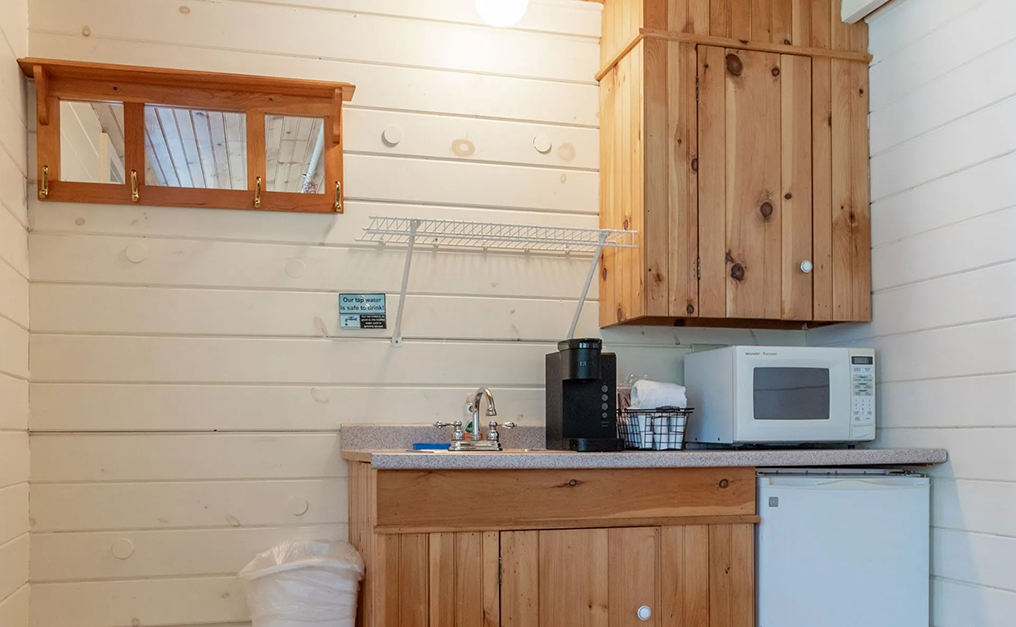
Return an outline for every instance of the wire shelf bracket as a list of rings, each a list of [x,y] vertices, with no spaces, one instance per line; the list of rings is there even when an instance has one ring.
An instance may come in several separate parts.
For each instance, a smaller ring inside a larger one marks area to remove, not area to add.
[[[498,250],[576,254],[592,254],[592,259],[567,337],[573,339],[603,248],[636,248],[636,231],[542,226],[450,220],[373,216],[358,241],[406,247],[406,257],[396,318],[391,341],[394,347],[402,344],[402,322],[414,250],[418,243],[431,245],[436,248]]]

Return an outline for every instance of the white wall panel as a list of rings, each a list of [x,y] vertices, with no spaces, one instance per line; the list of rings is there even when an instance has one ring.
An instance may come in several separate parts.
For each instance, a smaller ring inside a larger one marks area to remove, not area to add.
[[[4,463],[0,463],[0,488],[17,485],[28,481],[29,475],[29,461],[28,436],[26,432],[20,431],[0,431],[0,459]],[[20,513],[16,514],[20,517]]]
[[[32,625],[36,627],[65,627],[69,625],[100,627],[122,627],[135,621],[139,624],[156,627],[171,625],[242,622],[250,619],[240,580],[235,575],[215,577],[192,577],[151,580],[99,581],[93,582],[33,584],[32,589]]]
[[[965,530],[973,533],[993,534],[1010,538],[1016,537],[1016,484],[1008,482],[968,480],[953,480],[941,478],[933,482],[932,508],[936,526],[941,529]]]
[[[0,261],[0,315],[12,321],[25,329],[29,328],[29,281],[9,265]]]
[[[953,5],[961,10],[975,3],[965,0],[961,2],[935,2],[927,7],[910,7],[915,12],[936,12],[942,21],[942,25],[918,32],[909,25],[901,27],[904,32],[900,43],[910,40],[914,42],[884,60],[873,64],[870,75],[871,89],[871,107],[873,111],[899,99],[923,84],[960,66],[972,59],[1012,39],[1013,35],[1011,25],[1016,18],[1016,6],[1008,0],[989,0],[981,2],[964,12],[953,12],[948,5]],[[872,50],[878,50],[883,44],[873,42],[894,39],[896,35],[892,28],[880,29],[877,25],[879,20],[875,17],[869,34]],[[926,28],[935,20],[921,20]]]
[[[872,234],[874,247],[887,245],[907,237],[941,228],[1016,205],[1016,181],[1010,175],[1016,166],[1016,152],[978,164],[872,204]]]
[[[0,375],[0,430],[9,430],[24,431],[28,429],[29,409],[29,383],[25,380],[16,378],[6,375]]]
[[[353,201],[349,200],[344,215],[324,214],[294,214],[278,212],[244,212],[196,209],[182,210],[170,208],[145,207],[140,220],[136,213],[119,206],[48,202],[33,204],[33,229],[39,233],[62,233],[159,237],[259,243],[296,244],[311,246],[355,246],[374,215],[379,214],[420,218],[514,223],[541,226],[563,226],[581,228],[598,228],[598,218],[595,214],[581,215],[552,212],[537,212],[504,208],[495,210],[465,207]]]
[[[1016,589],[1016,570],[1012,566],[1016,561],[1016,538],[954,530],[934,529],[932,533],[932,572],[935,576],[968,583],[975,583],[1001,589]]]
[[[303,479],[216,481],[205,480],[194,482],[183,481],[80,483],[45,483],[32,485],[31,513],[33,532],[107,531],[281,527],[345,523],[347,518],[347,481],[339,478]]]
[[[1003,627],[1011,623],[1012,616],[1016,615],[1016,593],[1009,591],[939,579],[935,579],[932,587],[934,627],[970,627],[974,626]]]
[[[29,285],[26,180],[27,142],[25,81],[14,60],[28,52],[28,12],[26,0],[6,0],[0,4],[0,624],[4,627],[29,627],[29,500],[28,373]]]
[[[29,565],[29,534],[23,534],[14,539],[0,546],[0,599],[7,598],[23,586],[28,579]]]
[[[962,70],[948,73],[928,83],[892,104],[872,112],[870,117],[871,153],[877,155],[883,150],[901,143],[1007,98],[1016,91],[1016,39],[990,51],[968,63]]]
[[[29,532],[29,487],[27,483],[22,483],[0,489],[0,546],[20,536]]]
[[[33,536],[31,551],[32,577],[34,582],[119,579],[195,575],[227,575],[239,572],[251,559],[253,555],[286,541],[313,540],[346,540],[347,532],[344,523],[304,527],[237,528],[206,530],[129,531],[93,533],[38,533]],[[114,548],[122,555],[129,553],[125,558],[114,556]]]
[[[346,292],[399,292],[405,261],[405,251],[372,247],[346,248],[314,246],[272,245],[217,241],[91,236],[32,234],[33,280],[54,282],[176,286],[181,287],[260,288]],[[548,256],[492,253],[484,255],[451,252],[422,251],[414,257],[411,283],[413,292],[452,295],[575,298],[588,271],[589,261]],[[133,244],[141,246],[146,258],[139,264],[126,259],[126,248]]]
[[[1016,606],[1016,583],[1011,565],[1016,558],[1016,457],[1016,362],[1010,358],[1016,339],[1016,227],[1016,83],[1013,79],[1016,62],[1016,4],[1008,0],[898,0],[870,18],[871,92],[873,323],[809,331],[808,344],[875,347],[878,355],[879,393],[877,446],[943,447],[949,450],[949,463],[933,468],[932,537],[933,571],[933,627],[1001,627],[1009,625]]]
[[[5,599],[0,600],[0,624],[5,625],[10,625],[16,627],[23,627],[29,625],[30,607],[30,586],[24,585]]]
[[[371,13],[396,17],[446,21],[465,24],[485,25],[478,13],[464,10],[461,2],[444,0],[388,0],[382,3],[371,0],[276,0],[274,4],[298,7],[312,7],[325,10],[358,13]],[[582,4],[566,0],[532,0],[526,14],[513,29],[543,31],[550,33],[583,36],[598,39],[600,35],[600,22],[601,4]],[[241,2],[258,3],[258,0],[237,0]]]
[[[461,386],[395,387],[375,386],[297,385],[290,386],[274,385],[55,384],[34,383],[32,387],[32,431],[277,431],[282,424],[288,429],[304,431],[335,431],[345,422],[395,424],[410,421],[424,423],[457,419],[466,390]],[[502,414],[524,424],[543,424],[545,405],[543,386],[498,388],[496,401]]]
[[[307,10],[260,3],[198,3],[187,14],[178,10],[179,5],[159,0],[81,0],[70,3],[53,0],[33,0],[31,7],[31,29],[77,35],[83,23],[89,23],[93,40],[112,38],[142,40],[207,48],[222,52],[246,51],[285,56],[302,56],[360,62],[573,81],[580,77],[591,83],[598,69],[599,49],[596,39],[539,35],[518,30],[479,28],[431,20],[400,19],[366,13],[314,11],[310,20]],[[471,3],[454,0],[459,11],[472,11]]]
[[[83,481],[167,481],[174,480],[318,478],[347,476],[346,464],[339,456],[339,436],[333,433],[305,434],[298,433],[250,434],[146,434],[44,435],[32,436],[32,483]]]
[[[105,40],[98,44],[77,34],[52,34],[42,31],[32,31],[32,52],[35,56],[77,59],[109,63],[121,63],[128,58],[133,64],[314,79],[343,81],[358,85],[352,106],[381,108],[590,126],[596,127],[598,116],[598,88],[583,75],[575,78],[581,82],[567,83],[497,75],[482,75],[419,67],[414,68],[332,61],[311,57],[289,57],[249,52],[230,54],[209,54],[206,49],[129,40]]]
[[[1016,149],[1016,132],[1008,124],[1016,115],[1016,97],[1010,97],[998,103],[959,119],[952,123],[872,157],[871,162],[871,199],[875,201],[1005,154]],[[972,137],[977,137],[979,141],[968,141]]]
[[[933,467],[929,471],[932,476],[948,478],[1006,482],[1016,482],[1016,458],[1012,455],[1016,442],[1016,428],[981,428],[964,426],[959,428],[882,429],[877,433],[876,445],[888,447],[911,446],[917,447],[946,448],[949,452],[949,462],[945,465]],[[938,521],[932,520],[933,526]]]

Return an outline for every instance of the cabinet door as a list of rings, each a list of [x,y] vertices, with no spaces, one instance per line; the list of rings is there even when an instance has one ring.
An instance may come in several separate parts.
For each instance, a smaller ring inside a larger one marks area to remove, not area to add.
[[[721,525],[668,526],[661,529],[660,542],[660,566],[661,596],[659,626],[664,627],[754,627],[754,526],[750,524]]]
[[[655,627],[659,625],[658,528],[627,528],[505,532],[501,534],[502,581],[501,594],[502,627]],[[646,621],[639,619],[638,612],[642,606],[648,607],[653,616]]]
[[[802,269],[802,263],[812,258],[812,171],[811,58],[699,45],[699,241],[701,264],[700,315],[721,318],[811,320],[812,316],[812,275]]]
[[[366,624],[381,627],[493,627],[499,626],[498,590],[498,534],[494,532],[460,532],[447,533],[379,535],[375,547],[375,589],[373,593],[375,608],[372,620]]]

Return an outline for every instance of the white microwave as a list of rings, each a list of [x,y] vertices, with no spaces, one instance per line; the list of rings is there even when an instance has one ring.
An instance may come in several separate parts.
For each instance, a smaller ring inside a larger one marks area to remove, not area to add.
[[[691,442],[728,445],[765,444],[785,444],[872,441],[875,436],[875,354],[873,349],[846,348],[733,346],[685,356],[685,382],[689,404],[696,411],[688,421],[686,439]]]

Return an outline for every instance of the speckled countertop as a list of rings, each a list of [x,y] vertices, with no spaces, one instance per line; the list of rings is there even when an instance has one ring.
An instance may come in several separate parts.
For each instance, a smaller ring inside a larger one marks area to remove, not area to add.
[[[567,451],[535,450],[542,442],[542,429],[532,427],[505,434],[505,451],[493,453],[458,453],[423,451],[408,451],[414,441],[446,441],[449,434],[428,428],[372,425],[343,427],[341,435],[344,459],[370,463],[378,469],[415,470],[450,469],[658,468],[671,467],[799,467],[928,465],[944,463],[949,458],[945,449],[841,449],[727,450],[635,451],[611,453],[579,453]]]
[[[343,456],[346,460],[370,462],[374,468],[409,470],[453,469],[643,468],[666,467],[817,467],[840,466],[893,466],[939,464],[947,461],[947,452],[942,449],[804,449],[800,450],[760,450],[738,451],[696,450],[674,451],[631,451],[612,453],[583,453],[539,450],[535,451],[510,450],[494,453],[411,452],[400,450],[344,451]]]

